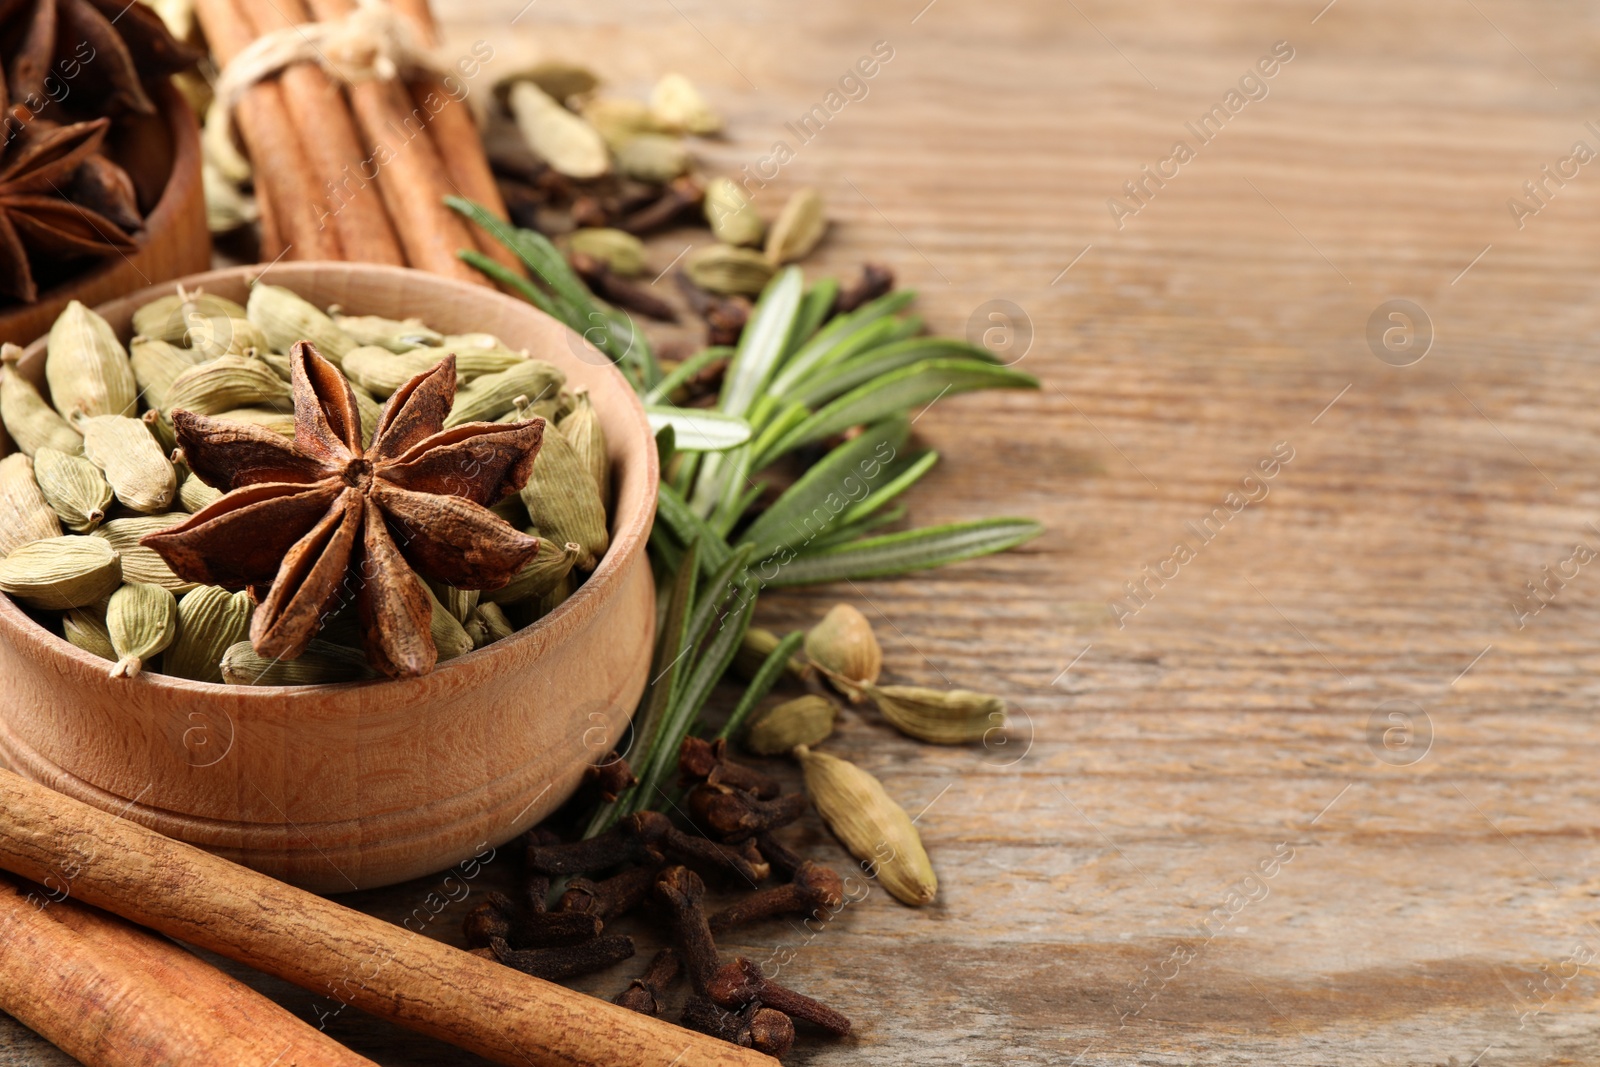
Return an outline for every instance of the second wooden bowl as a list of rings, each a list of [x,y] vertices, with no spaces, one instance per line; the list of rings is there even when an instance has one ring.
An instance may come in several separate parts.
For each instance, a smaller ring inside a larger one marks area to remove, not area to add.
[[[657,492],[657,453],[644,411],[632,389],[609,361],[533,306],[491,290],[398,268],[350,264],[289,263],[270,268],[264,280],[288,287],[320,306],[340,304],[348,313],[420,318],[445,333],[486,332],[563,368],[573,385],[588,386],[609,444],[615,490],[611,547],[587,582],[552,614],[501,642],[445,663],[422,678],[320,687],[237,687],[200,683],[153,674],[112,681],[102,660],[65,642],[0,595],[0,755],[22,774],[87,802],[287,881],[324,893],[386,885],[465,862],[486,863],[494,848],[537,822],[572,794],[586,768],[617,744],[646,682],[654,636],[654,585],[645,551]],[[244,301],[256,267],[199,274],[113,302],[99,310],[126,339],[133,310],[181,284]],[[42,388],[43,346],[35,343],[19,366]]]

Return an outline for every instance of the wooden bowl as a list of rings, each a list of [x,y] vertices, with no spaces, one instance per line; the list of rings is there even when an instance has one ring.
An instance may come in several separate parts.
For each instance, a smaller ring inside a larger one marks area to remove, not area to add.
[[[106,662],[50,633],[0,594],[0,755],[22,774],[77,798],[315,892],[337,892],[392,884],[478,857],[539,821],[572,794],[585,770],[617,744],[645,685],[655,633],[654,582],[645,552],[658,489],[657,453],[645,414],[634,392],[608,360],[533,306],[490,289],[401,268],[339,263],[286,263],[269,268],[264,276],[322,306],[338,303],[349,313],[420,318],[445,333],[484,331],[561,367],[574,385],[588,386],[608,441],[616,496],[611,547],[589,579],[553,613],[509,638],[448,662],[422,678],[315,687],[230,687],[149,674],[129,680],[108,679]],[[244,302],[253,266],[192,276],[180,282]],[[176,283],[154,287],[98,309],[124,337],[136,307],[176,289]],[[28,350],[20,369],[42,388],[43,342]]]
[[[121,139],[128,142],[128,151],[118,156],[140,189],[159,189],[159,197],[148,214],[135,251],[126,255],[114,254],[86,265],[82,274],[42,292],[35,303],[0,306],[0,341],[25,344],[45,332],[72,299],[92,306],[149,285],[208,269],[212,260],[202,181],[200,135],[195,116],[181,94],[167,83],[155,95],[161,114],[150,118],[122,120]]]

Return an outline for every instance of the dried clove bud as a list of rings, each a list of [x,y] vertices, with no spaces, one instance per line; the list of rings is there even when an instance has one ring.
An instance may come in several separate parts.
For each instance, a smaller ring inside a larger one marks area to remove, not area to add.
[[[637,781],[628,763],[615,751],[611,751],[600,764],[592,765],[586,769],[585,776],[587,781],[595,786],[602,800],[608,803],[614,800]]]
[[[739,848],[714,842],[701,836],[685,834],[674,827],[666,816],[656,812],[645,811],[629,816],[624,823],[646,848],[661,852],[676,862],[704,870],[736,875],[755,886],[770,874],[770,867],[758,852],[749,857]]]
[[[502,938],[493,938],[489,947],[499,962],[529,975],[551,981],[558,981],[601,970],[633,956],[635,949],[631,937],[619,935],[604,935],[576,945],[527,950],[515,950]]]
[[[755,1001],[781,1012],[795,1019],[810,1023],[839,1036],[847,1035],[851,1028],[850,1019],[815,1000],[766,979],[759,965],[744,957],[736,957],[717,972],[708,986],[708,995],[718,1004],[728,1008],[741,1007]]]
[[[668,183],[659,199],[653,203],[631,214],[616,224],[619,229],[636,234],[644,234],[664,227],[676,221],[691,210],[698,211],[704,196],[704,189],[692,176],[679,176]]]
[[[609,302],[623,309],[634,311],[656,320],[666,322],[678,322],[678,315],[673,306],[645,285],[631,281],[619,275],[615,269],[599,258],[575,251],[569,258],[572,267],[589,285],[592,290]]]
[[[843,880],[833,869],[806,860],[800,864],[790,883],[754,892],[710,917],[708,923],[713,934],[719,934],[765,918],[787,914],[803,914],[815,918],[823,908],[833,913],[843,905]]]
[[[644,900],[655,880],[657,868],[653,865],[644,865],[629,868],[611,878],[598,882],[579,877],[572,878],[561,899],[559,911],[577,913],[608,921],[633,910]]]
[[[684,1027],[745,1047],[752,1047],[752,1039],[741,1012],[728,1010],[719,1006],[704,995],[696,993],[690,996],[685,1003],[680,1021]]]
[[[510,899],[500,892],[489,893],[487,900],[471,909],[463,922],[463,932],[469,947],[486,947],[496,939],[504,940],[513,949],[534,949],[579,944],[597,937],[603,929],[602,916],[580,912],[536,913],[530,917],[518,917]]]
[[[563,875],[584,874],[631,862],[661,861],[655,856],[633,822],[626,822],[600,835],[583,841],[551,845],[530,845],[525,853],[528,870],[547,875]]]
[[[720,960],[704,909],[705,885],[697,874],[682,866],[674,866],[662,871],[655,882],[654,895],[669,908],[675,945],[684,962],[694,990],[702,995],[706,993],[707,985],[719,968]]]
[[[659,1015],[663,1007],[661,999],[666,990],[675,982],[681,968],[681,960],[673,948],[664,948],[657,953],[644,975],[633,980],[628,988],[614,998],[613,1002],[638,1013],[653,1016]]]
[[[855,310],[859,307],[890,292],[894,287],[895,279],[892,269],[883,265],[869,262],[863,265],[861,277],[856,281],[841,289],[836,299],[832,314],[841,315]]]
[[[777,781],[752,767],[726,759],[726,740],[720,739],[712,743],[696,737],[686,737],[680,749],[679,766],[686,779],[703,781],[751,793],[762,799],[771,799],[779,795],[781,788]]]
[[[742,841],[756,834],[792,823],[803,815],[809,804],[803,793],[787,794],[769,801],[764,801],[742,790],[707,782],[695,787],[688,796],[690,811],[697,823],[722,840],[731,843]]]
[[[770,832],[759,833],[753,839],[760,853],[772,869],[784,877],[792,879],[806,861],[791,849],[777,840]]]

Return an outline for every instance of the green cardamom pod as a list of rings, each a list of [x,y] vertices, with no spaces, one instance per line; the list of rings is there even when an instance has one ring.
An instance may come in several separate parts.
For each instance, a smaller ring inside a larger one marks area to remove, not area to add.
[[[168,394],[173,383],[182,375],[198,365],[190,350],[180,348],[168,342],[135,336],[130,346],[130,362],[137,384],[146,404],[153,409],[166,409]]]
[[[856,607],[841,603],[833,607],[822,620],[807,632],[804,648],[809,661],[817,667],[855,704],[865,700],[862,687],[876,683],[882,668],[882,651],[869,622]]]
[[[292,439],[297,431],[293,414],[268,409],[251,407],[241,407],[219,413],[214,417],[221,421],[232,421],[256,425]]]
[[[242,591],[236,593],[214,586],[198,586],[182,596],[177,605],[177,635],[163,657],[162,673],[202,682],[221,683],[223,679],[221,663],[228,649],[247,638],[254,605],[248,592]]]
[[[652,91],[649,108],[657,121],[671,130],[702,136],[714,135],[723,128],[723,120],[710,107],[696,86],[685,75],[670,73],[661,78]]]
[[[937,891],[937,879],[912,819],[888,794],[877,778],[846,760],[816,752],[803,745],[794,750],[803,770],[806,787],[824,821],[870,876],[876,877],[888,892],[903,903],[916,907],[932,903]]]
[[[567,109],[530,81],[518,81],[510,87],[506,102],[522,138],[538,157],[558,173],[580,179],[597,178],[610,170],[610,156],[605,142],[598,131],[583,118]]]
[[[247,318],[261,329],[269,349],[287,353],[295,342],[302,340],[310,340],[322,356],[337,366],[342,366],[343,357],[357,345],[354,339],[337,326],[330,317],[310,303],[286,288],[258,282],[253,285],[248,301]]]
[[[109,631],[101,614],[92,606],[68,609],[62,617],[63,635],[71,645],[105,660],[114,661],[118,658],[111,641]]]
[[[418,319],[395,320],[377,316],[348,316],[335,313],[331,316],[334,323],[360,346],[379,346],[395,353],[403,353],[421,347],[442,345],[444,341],[443,335],[429,328]]]
[[[263,330],[246,317],[207,316],[196,313],[190,316],[189,345],[202,361],[228,356],[245,356],[270,348]]]
[[[515,632],[515,628],[503,610],[499,605],[488,602],[481,602],[474,611],[473,621],[483,632],[482,639],[475,639],[475,647],[480,647],[510,637]]]
[[[84,436],[84,455],[96,466],[100,468],[118,500],[132,510],[148,513],[161,511],[170,505],[177,488],[176,472],[162,447],[141,419],[110,415],[76,419],[75,424]]]
[[[716,244],[697,249],[685,258],[684,269],[691,281],[698,287],[717,293],[756,296],[765,288],[775,272],[774,266],[763,254],[750,249],[723,244]]]
[[[826,230],[827,220],[822,196],[814,189],[804,188],[795,192],[786,203],[768,234],[766,244],[766,257],[773,265],[780,265],[802,259],[816,247]]]
[[[451,352],[447,349],[429,347],[398,354],[379,346],[363,346],[352,350],[345,358],[344,371],[352,383],[371,392],[375,396],[388,397],[412,378],[430,370]],[[456,353],[458,379],[467,381],[509,370],[529,362],[528,358],[504,348],[490,349],[466,349]]]
[[[571,252],[588,256],[606,263],[615,274],[635,277],[645,269],[645,248],[642,241],[633,234],[614,228],[580,228],[566,237],[566,246]]]
[[[228,648],[221,659],[220,672],[224,682],[229,685],[284,686],[335,684],[362,680],[373,677],[365,653],[360,650],[335,645],[313,638],[305,650],[295,659],[266,658],[256,654],[249,641],[241,641]]]
[[[446,428],[477,422],[492,422],[514,408],[514,402],[520,395],[535,403],[548,397],[555,397],[566,380],[564,373],[552,365],[541,360],[527,359],[503,371],[482,375],[458,391],[452,410],[443,423]]]
[[[156,442],[163,455],[171,457],[176,450],[175,426],[160,411],[152,409],[145,412],[141,419],[152,437]]]
[[[616,169],[626,177],[653,184],[664,184],[688,171],[691,161],[687,147],[677,137],[653,133],[642,133],[629,138],[614,148]]]
[[[110,595],[121,585],[123,576],[118,554],[109,543],[99,538],[68,535],[32,541],[17,548],[0,560],[0,589],[25,605],[46,610],[63,610],[90,605]]]
[[[575,390],[575,406],[573,411],[560,420],[557,427],[566,438],[596,482],[602,501],[610,501],[610,461],[605,438],[598,414],[594,408],[586,388]]]
[[[761,243],[765,230],[765,225],[744,190],[728,177],[717,177],[707,185],[703,205],[704,214],[714,235],[721,241],[731,246],[754,246]]]
[[[455,658],[472,650],[474,644],[462,624],[430,589],[429,593],[433,608],[430,629],[440,662]]]
[[[550,614],[566,601],[577,588],[577,584],[574,578],[574,571],[570,570],[558,580],[555,586],[534,601],[532,614],[535,619],[542,618]]]
[[[7,556],[29,542],[62,536],[62,530],[58,518],[37,483],[34,463],[25,455],[15,453],[0,459],[0,556]]]
[[[177,602],[171,592],[159,586],[147,584],[128,584],[113,593],[107,606],[106,623],[113,647],[119,657],[109,671],[111,678],[129,678],[137,676],[148,661],[162,652],[172,643],[178,625]]]
[[[481,595],[480,591],[462,589],[425,579],[425,583],[436,599],[458,621],[464,624],[477,606]]]
[[[202,415],[215,415],[242,407],[261,407],[292,411],[292,388],[263,360],[236,355],[225,355],[189,369],[172,382],[166,393],[165,412],[183,410]]]
[[[522,501],[539,536],[563,544],[574,541],[583,550],[577,566],[584,571],[592,570],[609,545],[606,510],[596,483],[579,454],[560,432],[545,434],[528,481],[521,492]]]
[[[824,697],[808,694],[779,704],[763,714],[747,728],[744,745],[755,754],[770,756],[784,754],[801,745],[811,746],[820,743],[832,734],[837,713],[835,705]]]
[[[179,578],[155,551],[140,544],[142,536],[168,529],[191,518],[187,513],[174,512],[115,519],[103,523],[91,536],[106,541],[121,558],[123,576],[127,582],[159,585],[178,595],[196,588],[196,584]]]
[[[617,97],[596,97],[584,101],[580,110],[583,119],[598,132],[608,147],[614,152],[629,140],[643,133],[658,133],[666,131],[644,101]]]
[[[100,316],[74,299],[56,320],[48,335],[45,374],[55,408],[69,419],[79,413],[86,416],[133,416],[137,414],[138,388],[127,353],[109,324]]]
[[[184,344],[189,330],[191,316],[197,314],[206,317],[246,318],[245,307],[225,298],[197,290],[191,291],[180,288],[178,292],[146,304],[135,312],[132,319],[133,330],[136,335],[173,344]]]
[[[363,447],[370,446],[382,414],[383,407],[368,391],[351,382],[351,390],[357,404],[362,434]]]
[[[191,472],[183,480],[178,489],[178,501],[185,510],[192,514],[202,510],[223,496],[222,492],[208,485]]]
[[[1005,728],[1005,702],[997,697],[960,689],[942,690],[910,686],[879,686],[867,685],[865,691],[888,721],[903,733],[922,741],[939,744],[962,744],[980,741],[992,730]]]
[[[503,587],[482,592],[479,603],[512,604],[542,596],[556,587],[574,567],[582,554],[582,547],[575,543],[558,544],[547,538],[541,538],[536,556],[531,560]]]
[[[69,454],[82,454],[82,436],[41,395],[36,387],[19,372],[17,365],[24,351],[18,346],[10,343],[0,346],[0,419],[12,440],[23,454],[31,456],[41,447],[51,447]]]
[[[66,528],[80,534],[92,532],[104,519],[113,502],[113,492],[99,468],[83,457],[64,453],[45,446],[37,451],[34,458],[34,476],[45,500]]]

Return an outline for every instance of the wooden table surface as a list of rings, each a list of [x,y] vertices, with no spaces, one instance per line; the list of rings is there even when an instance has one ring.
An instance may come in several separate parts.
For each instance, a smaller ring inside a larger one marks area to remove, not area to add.
[[[794,151],[758,201],[769,215],[794,186],[817,185],[837,220],[813,273],[883,259],[923,294],[919,309],[941,333],[1014,326],[1011,354],[1045,383],[1040,393],[945,399],[920,416],[915,431],[945,459],[909,498],[919,523],[1018,513],[1042,520],[1048,532],[1024,550],[923,576],[767,596],[762,622],[777,629],[808,624],[837,599],[857,603],[877,625],[895,681],[992,689],[1013,701],[1015,727],[1006,745],[936,750],[853,714],[828,747],[872,769],[918,820],[942,884],[935,906],[911,912],[876,890],[816,936],[776,923],[724,946],[760,958],[787,952],[782,979],[850,1013],[859,1033],[844,1043],[805,1037],[789,1062],[804,1064],[1543,1064],[1595,1062],[1600,1041],[1600,790],[1594,708],[1600,637],[1600,484],[1595,282],[1600,269],[1600,98],[1593,76],[1600,21],[1591,5],[1500,0],[1109,3],[957,0],[714,5],[692,0],[489,0],[443,6],[452,48],[490,41],[492,77],[536,56],[581,57],[633,95],[671,68],[690,74],[730,118],[730,137],[700,150],[710,169],[759,168],[781,139]],[[329,1030],[387,1066],[460,1063],[465,1057],[347,1010]],[[881,40],[894,55],[806,144],[789,129]],[[349,899],[397,922],[438,890],[437,877]],[[7,1019],[8,1064],[66,1062]],[[320,1002],[279,982],[251,980],[309,1019]],[[427,932],[454,940],[468,899],[434,919]],[[609,996],[643,965],[638,959],[587,985]],[[848,859],[813,822],[806,847],[843,865]],[[1278,47],[1272,78],[1247,78]],[[483,889],[510,872],[490,863]]]

